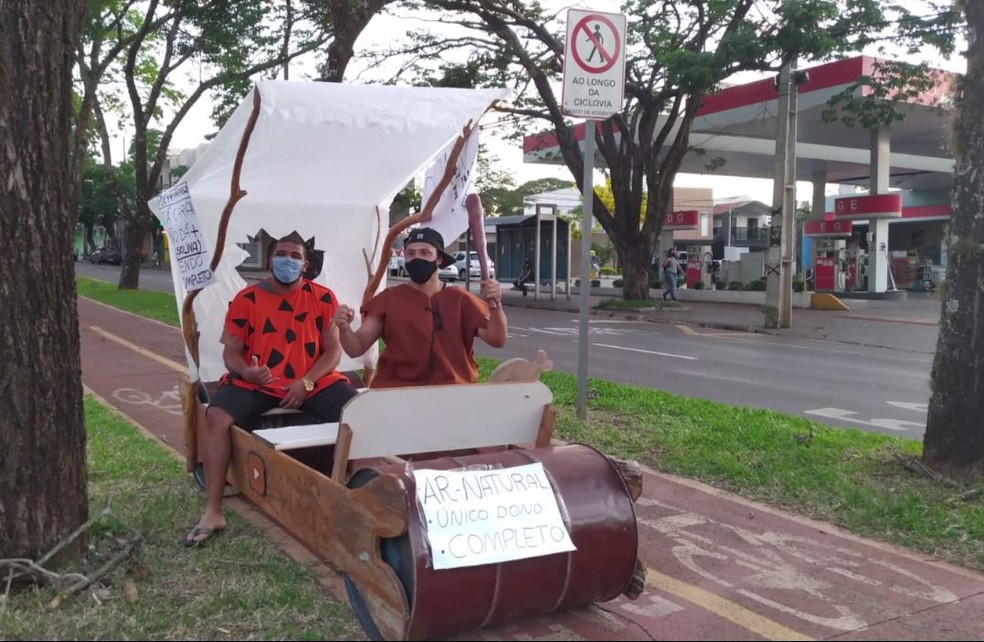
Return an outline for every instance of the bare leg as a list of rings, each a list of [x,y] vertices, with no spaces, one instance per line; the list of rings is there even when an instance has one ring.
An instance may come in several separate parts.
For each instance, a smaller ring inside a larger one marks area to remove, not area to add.
[[[211,407],[207,414],[207,428],[204,443],[203,463],[205,475],[206,508],[196,527],[217,531],[227,527],[222,508],[222,502],[231,455],[230,428],[234,419],[224,410],[218,407]]]

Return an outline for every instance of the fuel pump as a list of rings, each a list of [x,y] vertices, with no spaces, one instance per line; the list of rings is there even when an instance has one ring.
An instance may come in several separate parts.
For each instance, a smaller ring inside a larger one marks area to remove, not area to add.
[[[815,239],[814,276],[814,286],[817,291],[833,291],[837,289],[838,281],[837,277],[840,270],[835,239],[819,237]]]
[[[847,247],[846,254],[846,289],[849,291],[866,289],[866,279],[865,270],[867,259],[865,252],[858,246]]]
[[[703,281],[706,288],[709,284],[710,273],[704,269],[705,255],[707,255],[709,262],[711,254],[711,245],[691,245],[687,248],[686,277],[687,288],[694,288],[698,281]]]

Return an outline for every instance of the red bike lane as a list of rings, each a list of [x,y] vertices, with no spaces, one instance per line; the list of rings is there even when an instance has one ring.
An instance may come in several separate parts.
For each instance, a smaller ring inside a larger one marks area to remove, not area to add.
[[[646,471],[642,495],[636,505],[641,557],[647,568],[647,589],[636,601],[624,598],[549,616],[533,618],[462,636],[458,639],[498,640],[901,639],[984,639],[984,576],[897,548],[857,538],[831,526],[782,513],[692,481]],[[82,298],[79,302],[83,381],[86,387],[179,455],[184,455],[183,419],[177,385],[186,368],[180,330]],[[287,553],[310,562],[311,553],[242,501],[228,504],[283,543]],[[343,587],[327,565],[318,570],[336,600],[347,602]]]

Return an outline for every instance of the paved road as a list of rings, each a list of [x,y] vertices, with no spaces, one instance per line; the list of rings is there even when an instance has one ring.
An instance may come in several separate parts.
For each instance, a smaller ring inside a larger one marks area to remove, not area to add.
[[[880,348],[843,345],[828,341],[715,330],[672,324],[591,317],[589,337],[589,376],[738,405],[771,409],[798,414],[835,425],[871,430],[921,440],[929,394],[928,380],[933,355]],[[578,320],[575,314],[510,307],[509,312],[510,338],[505,349],[495,351],[480,343],[479,354],[504,358],[519,356],[530,358],[538,347],[547,351],[559,371],[577,373]]]
[[[592,317],[589,338],[589,376],[733,405],[772,409],[808,417],[831,425],[868,430],[921,440],[925,429],[932,355],[923,347],[932,344],[937,329],[924,325],[893,326],[915,336],[904,344],[921,347],[913,350],[842,344],[834,341],[725,331],[674,324]],[[532,357],[537,349],[547,350],[557,370],[573,374],[577,372],[578,319],[573,313],[509,306],[510,338],[506,348],[496,351],[479,342],[478,354],[499,358]],[[141,288],[173,292],[169,271],[142,269]],[[120,267],[77,263],[77,273],[113,282],[117,281]]]
[[[173,284],[170,269],[141,269],[139,285],[140,289],[173,293]],[[83,262],[76,262],[76,274],[113,283],[118,283],[121,270],[120,266],[109,265],[105,264],[95,265]]]

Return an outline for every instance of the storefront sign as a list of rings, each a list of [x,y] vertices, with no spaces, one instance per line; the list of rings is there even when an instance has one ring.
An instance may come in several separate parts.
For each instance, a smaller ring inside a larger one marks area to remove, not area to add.
[[[837,219],[899,218],[902,214],[902,194],[878,194],[876,195],[867,195],[839,198],[835,200],[835,215]]]
[[[852,236],[853,230],[853,222],[849,220],[835,220],[831,221],[823,220],[809,220],[804,223],[803,231],[803,235],[807,237],[848,237]]]
[[[698,210],[687,210],[685,211],[677,211],[667,214],[664,222],[663,229],[698,229],[700,225],[700,214]]]

